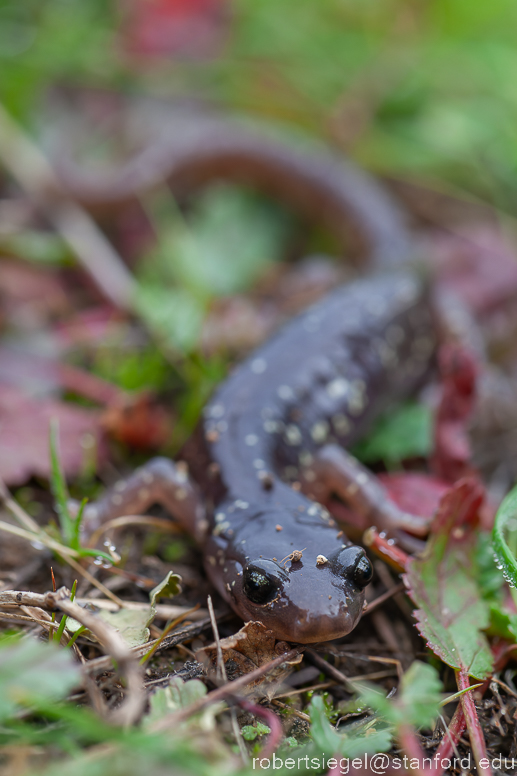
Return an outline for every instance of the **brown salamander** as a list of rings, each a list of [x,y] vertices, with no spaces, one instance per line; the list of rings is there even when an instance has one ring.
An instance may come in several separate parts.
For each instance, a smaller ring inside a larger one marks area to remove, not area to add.
[[[413,242],[398,209],[378,183],[328,150],[300,148],[227,121],[207,119],[152,146],[121,170],[99,181],[70,168],[62,174],[68,189],[86,205],[123,202],[165,178],[178,190],[221,177],[250,182],[288,201],[302,212],[321,217],[345,243],[349,222],[362,234],[373,273],[338,289],[292,321],[248,358],[224,382],[204,410],[201,428],[185,452],[189,468],[162,458],[154,460],[86,510],[91,527],[116,514],[140,513],[153,502],[161,502],[203,545],[206,572],[224,598],[244,620],[260,620],[281,639],[309,643],[341,637],[354,629],[363,609],[365,588],[372,578],[372,567],[363,549],[350,543],[321,503],[334,492],[380,528],[425,532],[425,521],[400,511],[388,498],[378,481],[345,451],[388,403],[407,395],[419,385],[427,373],[435,346],[433,314],[426,282],[407,262],[412,258]]]

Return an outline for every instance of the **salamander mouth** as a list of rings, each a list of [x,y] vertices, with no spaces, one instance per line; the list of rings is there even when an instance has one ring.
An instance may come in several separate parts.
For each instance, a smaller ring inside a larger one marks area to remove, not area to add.
[[[360,592],[351,599],[339,599],[334,594],[332,603],[328,601],[329,596],[323,596],[320,611],[316,611],[312,608],[293,607],[282,595],[265,605],[252,605],[247,601],[244,609],[239,612],[245,620],[260,620],[268,629],[272,631],[277,639],[297,643],[314,643],[328,641],[346,636],[356,627],[362,613],[364,604],[364,593]],[[328,606],[324,607],[323,597],[327,599]]]

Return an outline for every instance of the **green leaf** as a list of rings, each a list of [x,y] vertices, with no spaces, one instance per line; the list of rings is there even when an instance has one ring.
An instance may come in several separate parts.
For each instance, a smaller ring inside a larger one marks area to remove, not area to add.
[[[420,632],[430,647],[442,660],[455,669],[462,669],[475,678],[484,679],[490,674],[492,667],[492,657],[489,645],[483,630],[489,626],[489,604],[482,596],[479,584],[476,536],[468,527],[457,523],[456,518],[478,498],[476,484],[467,480],[449,491],[442,500],[435,521],[435,533],[430,536],[423,556],[410,559],[406,579],[410,595],[418,609],[414,612]]]
[[[203,682],[195,679],[184,682],[180,677],[173,677],[167,687],[158,688],[149,698],[150,709],[149,713],[145,718],[145,726],[151,726],[155,720],[159,720],[167,714],[188,706],[206,695],[207,689]],[[217,704],[213,711],[217,714],[221,706]]]
[[[181,576],[170,571],[164,579],[154,588],[150,591],[150,599],[151,607],[154,609],[160,597],[173,597],[181,593],[181,583],[182,579]]]
[[[396,730],[402,725],[409,725],[417,727],[430,727],[438,715],[441,701],[442,686],[436,670],[429,665],[416,660],[404,675],[401,684],[399,696],[394,699],[388,699],[377,687],[369,686],[362,688],[360,694],[361,701],[372,709],[378,712],[386,722]]]
[[[501,571],[504,578],[513,588],[517,586],[517,561],[516,557],[517,549],[517,485],[505,498],[497,511],[492,536],[492,541],[497,567]]]
[[[67,546],[77,549],[74,545],[74,540],[76,536],[75,520],[71,517],[68,507],[68,499],[69,497],[66,482],[62,468],[58,451],[58,440],[59,430],[58,421],[54,419],[50,425],[50,448],[51,470],[51,487],[55,502],[55,507],[58,515],[61,531],[62,539]]]
[[[245,725],[241,730],[242,737],[247,741],[252,741],[256,739],[259,735],[257,729],[252,725]]]
[[[81,676],[79,668],[70,652],[62,649],[51,643],[43,643],[24,640],[11,646],[0,644],[0,721],[4,722],[22,709],[29,708],[34,704],[54,702],[64,698],[74,686],[80,683]]]
[[[334,755],[338,754],[347,757],[353,757],[368,753],[387,751],[391,747],[392,737],[389,728],[382,720],[369,720],[351,725],[349,731],[345,728],[338,733],[331,726],[326,716],[325,704],[320,696],[314,696],[311,701],[309,708],[313,746],[320,753],[325,753]]]
[[[383,461],[387,467],[393,467],[409,457],[427,457],[432,450],[432,426],[433,422],[431,409],[425,405],[412,403],[408,403],[384,415],[377,423],[367,438],[354,446],[353,451],[356,456],[365,463]]]
[[[147,609],[143,610],[135,610],[122,608],[115,612],[105,609],[99,609],[96,614],[103,620],[108,623],[118,631],[128,646],[133,647],[139,646],[146,643],[149,639],[150,632],[149,626],[154,618],[155,613],[151,606]]]
[[[198,342],[203,320],[211,300],[215,297],[233,294],[248,288],[273,260],[280,258],[287,234],[287,220],[277,209],[245,191],[222,185],[213,185],[197,196],[187,221],[170,197],[154,198],[146,203],[159,240],[157,248],[145,260],[139,273],[136,303],[138,311],[164,342],[184,352],[192,350]]]

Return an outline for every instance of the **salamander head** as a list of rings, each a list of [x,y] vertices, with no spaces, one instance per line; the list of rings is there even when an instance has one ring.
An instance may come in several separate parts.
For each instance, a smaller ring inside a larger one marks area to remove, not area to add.
[[[229,538],[220,534],[213,538],[218,543],[207,547],[221,562],[207,563],[207,570],[236,612],[245,620],[258,620],[275,633],[278,639],[303,643],[326,641],[347,635],[356,625],[364,607],[365,589],[373,575],[372,565],[361,547],[344,544],[339,531],[332,522],[324,519],[325,510],[299,495],[299,503],[293,508],[272,506],[255,508],[246,506],[246,517],[233,521],[230,514],[226,522],[232,525]]]

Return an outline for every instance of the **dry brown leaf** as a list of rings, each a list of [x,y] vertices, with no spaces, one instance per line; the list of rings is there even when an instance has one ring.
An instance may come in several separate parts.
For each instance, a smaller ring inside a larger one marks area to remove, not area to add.
[[[284,641],[276,642],[273,632],[267,629],[263,623],[251,621],[245,624],[241,630],[229,637],[225,638],[220,641],[226,675],[230,681],[234,680],[268,663],[290,649],[289,645]],[[279,685],[291,671],[291,667],[299,663],[303,659],[301,654],[287,663],[290,668],[286,669],[283,665],[248,686],[248,694],[256,694],[260,686],[258,694],[273,697]],[[196,654],[196,658],[210,669],[215,671],[217,667],[217,646],[213,644],[200,650]]]

